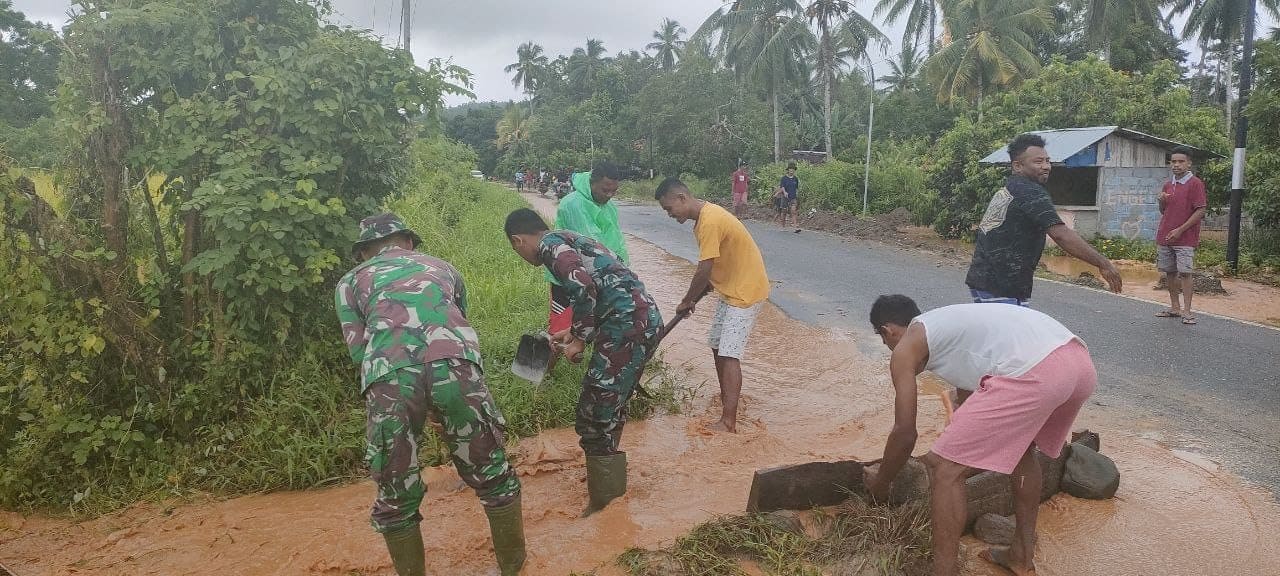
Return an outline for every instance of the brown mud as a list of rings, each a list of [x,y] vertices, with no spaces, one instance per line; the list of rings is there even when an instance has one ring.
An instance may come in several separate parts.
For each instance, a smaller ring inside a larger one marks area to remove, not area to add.
[[[755,327],[745,362],[739,434],[714,434],[704,428],[718,416],[717,387],[705,336],[714,306],[706,301],[660,347],[667,372],[695,390],[685,412],[628,424],[622,443],[630,461],[629,493],[589,519],[577,518],[585,502],[585,469],[574,431],[560,428],[523,441],[515,450],[524,488],[525,524],[530,554],[525,575],[562,575],[574,572],[622,573],[613,560],[629,547],[658,548],[714,516],[742,512],[754,469],[821,459],[878,458],[893,415],[884,356],[864,357],[848,335],[792,321],[773,305],[766,305]],[[303,575],[394,574],[383,545],[366,521],[374,487],[368,481],[335,488],[246,496],[228,500],[160,505],[147,503],[85,522],[0,512],[0,561],[23,576],[79,574],[128,575]],[[1176,455],[1153,441],[1129,435],[1133,423],[1119,415],[1086,411],[1079,424],[1102,432],[1103,451],[1114,458],[1125,477],[1116,500],[1092,503],[1060,495],[1043,506],[1037,559],[1042,575],[1268,574],[1280,565],[1280,552],[1260,540],[1280,532],[1280,506],[1198,455]],[[477,499],[448,468],[429,470],[430,490],[422,508],[428,574],[468,575],[494,573],[486,521]],[[693,267],[642,241],[629,238],[634,267],[668,315],[686,288]],[[927,449],[944,425],[943,389],[927,383],[928,395],[921,395],[919,455]],[[978,542],[966,540],[967,574],[999,574],[977,558]]]

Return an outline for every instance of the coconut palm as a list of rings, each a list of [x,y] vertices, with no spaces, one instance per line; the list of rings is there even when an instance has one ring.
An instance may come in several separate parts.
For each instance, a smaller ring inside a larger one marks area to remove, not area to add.
[[[888,62],[891,72],[878,80],[886,84],[889,92],[896,93],[906,92],[916,88],[923,61],[917,53],[916,47],[910,43],[904,43],[901,48],[896,61],[892,60]]]
[[[973,97],[977,103],[979,121],[982,117],[982,104],[985,93],[992,89],[1013,86],[1039,71],[1040,63],[1033,52],[1035,35],[1050,32],[1054,22],[1051,8],[1042,0],[944,0],[942,7],[944,28],[952,40],[940,48],[926,63],[926,72],[937,81],[939,102],[949,103]]]
[[[566,70],[570,85],[578,94],[585,94],[592,85],[596,75],[606,61],[605,55],[606,51],[602,41],[588,38],[585,48],[575,48],[568,60]]]
[[[524,144],[528,142],[531,125],[531,116],[524,108],[517,105],[512,104],[507,106],[502,117],[495,126],[496,145],[501,150],[515,149],[518,155]]]
[[[851,2],[847,0],[813,0],[805,10],[805,15],[818,28],[817,47],[817,58],[815,71],[822,86],[823,96],[823,133],[825,150],[829,155],[833,154],[831,130],[831,93],[835,78],[844,63],[837,57],[843,49],[855,58],[868,58],[867,48],[873,42],[883,46],[889,41],[873,24],[855,11]]]
[[[1168,0],[1072,0],[1069,4],[1071,11],[1084,14],[1084,37],[1089,47],[1101,51],[1104,60],[1110,61],[1110,48],[1112,41],[1129,32],[1134,25],[1144,25],[1157,30],[1161,28],[1164,22],[1160,9]]]
[[[929,56],[933,56],[936,43],[936,22],[938,18],[938,0],[879,0],[873,12],[874,16],[883,18],[887,24],[894,24],[906,14],[906,25],[903,38],[903,44],[911,43],[916,45],[926,32],[928,37],[927,52]]]
[[[671,70],[683,55],[683,51],[686,41],[681,39],[681,35],[687,32],[676,20],[664,19],[659,29],[653,32],[652,37],[656,40],[646,45],[646,50],[655,50],[655,57],[663,70]]]
[[[543,53],[543,47],[532,42],[527,42],[520,45],[517,49],[517,61],[504,67],[506,73],[514,73],[512,83],[514,87],[523,89],[524,93],[531,95],[535,92],[542,73],[547,64],[547,58]]]
[[[714,37],[713,53],[744,82],[756,83],[766,89],[772,110],[774,161],[781,160],[781,133],[779,93],[787,82],[805,82],[809,79],[801,64],[816,42],[802,17],[803,9],[796,0],[735,0],[715,11],[691,38],[696,42]]]
[[[1185,40],[1194,37],[1207,44],[1216,41],[1233,42],[1241,39],[1246,15],[1248,10],[1249,0],[1171,0],[1172,12],[1176,14],[1187,13],[1187,20],[1181,33]],[[1269,11],[1274,18],[1280,18],[1280,0],[1257,0],[1258,5]]]

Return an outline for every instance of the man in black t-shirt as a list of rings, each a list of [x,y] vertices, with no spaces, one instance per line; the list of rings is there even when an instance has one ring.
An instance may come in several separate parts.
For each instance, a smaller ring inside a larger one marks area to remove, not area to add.
[[[1121,292],[1122,281],[1117,268],[1061,220],[1044,185],[1048,181],[1051,164],[1042,136],[1022,133],[1007,146],[1012,169],[1005,186],[993,196],[979,225],[973,257],[966,278],[974,302],[993,302],[1027,306],[1031,295],[1034,275],[1046,243],[1046,234],[1067,253],[1097,267],[1113,292]]]

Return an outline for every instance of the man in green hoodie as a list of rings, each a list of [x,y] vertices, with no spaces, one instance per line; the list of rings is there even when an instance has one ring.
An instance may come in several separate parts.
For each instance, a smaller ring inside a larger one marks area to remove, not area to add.
[[[601,161],[589,172],[574,173],[571,179],[573,190],[561,200],[558,207],[555,228],[574,232],[597,240],[616,255],[624,265],[629,264],[629,258],[624,239],[619,223],[617,206],[611,200],[617,192],[621,176],[619,168],[609,161]],[[569,329],[572,323],[572,312],[568,292],[548,272],[545,277],[551,286],[549,332],[555,334]]]

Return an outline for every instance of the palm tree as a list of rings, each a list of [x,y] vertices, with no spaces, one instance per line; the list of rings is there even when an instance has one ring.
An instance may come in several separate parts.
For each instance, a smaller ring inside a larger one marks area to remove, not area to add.
[[[896,93],[906,92],[915,89],[923,61],[916,52],[916,47],[910,43],[904,43],[901,48],[897,60],[888,62],[892,72],[879,79],[887,85],[889,92]]]
[[[1171,0],[1172,12],[1176,14],[1187,13],[1187,19],[1182,32],[1184,39],[1189,39],[1193,36],[1207,44],[1215,41],[1232,42],[1241,39],[1245,17],[1247,13],[1249,0]],[[1271,12],[1273,18],[1280,18],[1280,0],[1258,0],[1259,5]]]
[[[570,84],[579,94],[585,94],[586,90],[592,86],[597,73],[605,61],[604,56],[606,52],[602,41],[597,39],[588,39],[585,48],[575,48],[567,63],[567,73]]]
[[[523,108],[515,104],[509,104],[502,117],[495,126],[496,144],[499,149],[506,150],[514,148],[518,155],[521,148],[529,139],[529,131],[531,127],[531,118],[529,113]]]
[[[653,32],[652,36],[656,41],[646,45],[646,50],[655,50],[655,57],[663,70],[670,70],[683,55],[683,50],[686,42],[679,37],[688,31],[676,21],[669,19],[664,19],[659,29]]]
[[[503,69],[508,73],[514,73],[512,81],[514,87],[523,88],[524,94],[531,95],[535,92],[542,73],[547,65],[547,58],[543,53],[543,47],[532,42],[527,42],[520,45],[517,50],[517,62],[508,65]]]
[[[1172,13],[1177,14],[1187,13],[1187,19],[1182,32],[1183,39],[1189,39],[1194,36],[1202,46],[1217,43],[1227,46],[1235,45],[1242,39],[1245,20],[1249,6],[1249,0],[1172,0]],[[1234,73],[1232,69],[1235,61],[1229,61],[1226,76],[1226,97],[1224,104],[1229,121],[1231,115]],[[1259,4],[1269,11],[1274,18],[1280,18],[1280,0],[1257,0]]]
[[[938,0],[879,0],[872,14],[877,17],[884,17],[886,24],[896,23],[905,13],[906,17],[906,25],[903,38],[903,44],[907,44],[909,39],[913,40],[913,44],[917,43],[927,30],[928,42],[927,54],[933,56],[936,43],[936,22],[938,15]]]
[[[735,0],[714,12],[693,36],[692,41],[702,41],[715,35],[714,52],[744,82],[756,82],[764,85],[772,108],[774,161],[781,160],[781,133],[779,93],[786,82],[805,82],[808,78],[801,64],[815,43],[815,39],[802,18],[803,10],[797,0]]]
[[[1164,24],[1160,9],[1169,0],[1071,0],[1070,9],[1074,12],[1084,14],[1085,39],[1090,48],[1099,50],[1106,61],[1110,62],[1110,47],[1113,39],[1130,31],[1135,24],[1148,26],[1157,30]]]
[[[818,27],[818,46],[816,67],[815,71],[823,87],[823,130],[825,150],[829,155],[833,155],[831,129],[831,92],[835,77],[844,64],[836,57],[843,47],[855,58],[866,58],[868,45],[874,41],[884,47],[888,39],[869,21],[855,11],[849,0],[814,0],[805,10],[806,17]]]
[[[1053,15],[1049,5],[1041,0],[944,0],[942,7],[945,30],[952,40],[937,51],[926,63],[927,72],[937,80],[939,102],[952,103],[961,98],[975,97],[980,122],[982,117],[982,101],[987,90],[1015,85],[1039,71],[1040,63],[1033,52],[1035,35],[1046,33],[1053,28]]]

